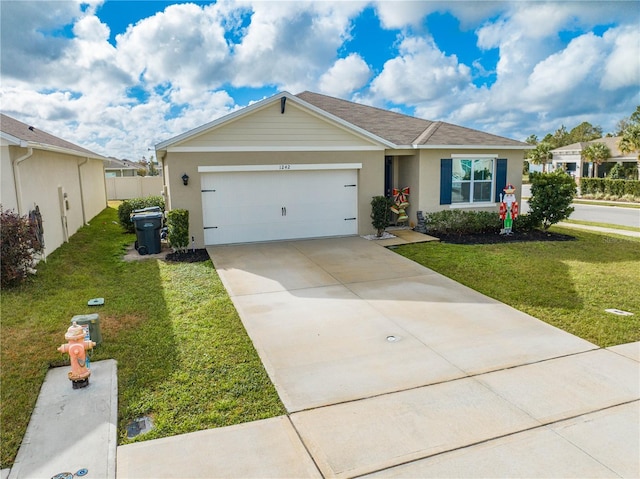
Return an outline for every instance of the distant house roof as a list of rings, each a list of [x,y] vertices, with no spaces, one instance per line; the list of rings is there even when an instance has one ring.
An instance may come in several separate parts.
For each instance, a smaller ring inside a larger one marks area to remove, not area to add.
[[[249,106],[156,145],[156,150],[162,150],[186,140],[205,131],[242,116],[284,98],[298,103],[333,121],[338,121],[348,128],[365,135],[374,141],[383,144],[388,148],[428,148],[451,147],[466,148],[489,147],[500,149],[532,149],[532,145],[503,137],[439,121],[431,121],[311,92],[306,91],[296,95],[283,92]]]
[[[118,170],[129,169],[136,170],[142,166],[138,164],[127,160],[121,160],[114,158],[106,158],[104,160],[105,170]]]
[[[89,157],[96,159],[104,159],[104,157],[84,148],[21,122],[0,112],[0,132],[5,140],[17,146],[34,148],[52,151],[57,151],[78,156]]]
[[[587,145],[595,143],[604,143],[609,149],[611,153],[610,161],[637,160],[637,153],[631,152],[626,154],[620,151],[618,144],[622,137],[618,136],[619,137],[605,137],[586,142],[579,142],[557,148],[551,151],[551,153],[560,155],[571,152],[580,153]]]
[[[430,121],[378,108],[352,102],[311,92],[306,91],[295,96],[310,104],[399,146],[415,145],[420,146],[494,146],[522,148],[532,146],[522,142],[440,121]]]

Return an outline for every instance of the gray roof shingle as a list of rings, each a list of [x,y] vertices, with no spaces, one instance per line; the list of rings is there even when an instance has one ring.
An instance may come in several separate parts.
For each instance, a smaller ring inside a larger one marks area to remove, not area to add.
[[[517,147],[530,146],[526,143],[445,122],[425,120],[402,114],[307,91],[295,95],[300,99],[373,134],[397,145],[454,146],[472,145],[485,146],[512,146]]]
[[[20,140],[33,144],[40,144],[44,146],[48,146],[58,148],[62,148],[73,151],[80,154],[102,159],[102,156],[84,148],[28,125],[4,114],[0,114],[0,131],[8,134]]]

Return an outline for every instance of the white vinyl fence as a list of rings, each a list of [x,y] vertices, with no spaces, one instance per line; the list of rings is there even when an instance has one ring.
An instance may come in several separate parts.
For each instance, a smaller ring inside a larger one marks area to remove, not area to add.
[[[108,200],[121,200],[151,196],[157,196],[162,194],[163,185],[161,176],[149,176],[145,177],[137,176],[135,177],[116,177],[106,178],[107,194]]]

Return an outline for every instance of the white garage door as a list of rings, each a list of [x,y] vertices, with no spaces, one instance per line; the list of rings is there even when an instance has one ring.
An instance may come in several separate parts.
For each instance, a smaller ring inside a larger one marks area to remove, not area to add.
[[[357,234],[357,169],[296,170],[291,168],[273,171],[229,171],[201,173],[203,217],[205,244],[210,245],[319,237],[351,235]]]

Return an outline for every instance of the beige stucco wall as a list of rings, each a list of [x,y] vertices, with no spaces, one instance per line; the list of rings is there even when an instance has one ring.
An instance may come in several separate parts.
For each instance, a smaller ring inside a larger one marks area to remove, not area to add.
[[[291,152],[244,152],[222,153],[168,153],[165,159],[165,176],[168,189],[169,209],[181,208],[189,210],[190,222],[190,234],[195,237],[196,247],[201,247],[204,243],[199,166],[279,164],[317,164],[340,163],[363,163],[358,173],[358,226],[359,234],[368,234],[373,233],[370,216],[371,197],[384,194],[384,150],[363,152],[353,151],[312,152],[307,151]],[[185,172],[189,177],[189,184],[184,186],[181,177]]]
[[[12,210],[17,211],[18,207],[15,188],[13,171],[11,162],[10,147],[7,145],[0,145],[0,157],[1,161],[0,170],[0,186],[1,198],[0,202],[4,210]]]
[[[418,202],[419,208],[413,210],[414,215],[418,209],[426,213],[452,208],[452,205],[440,205],[440,159],[451,158],[453,154],[467,155],[474,154],[496,155],[500,159],[507,159],[507,182],[513,184],[516,188],[516,195],[520,202],[522,177],[522,167],[524,155],[523,150],[497,150],[485,149],[471,150],[467,149],[463,150],[441,150],[420,150],[420,183],[421,187]],[[497,206],[494,202],[483,207],[477,204],[469,205],[468,209],[481,210],[497,210]],[[461,205],[454,205],[453,208],[461,208]]]
[[[43,220],[46,254],[50,253],[60,246],[66,239],[107,206],[103,161],[90,159],[80,166],[87,158],[34,149],[33,154],[18,165],[18,175],[20,187],[21,207],[20,214],[25,215],[38,204]],[[25,155],[28,149],[19,147],[12,146],[2,149],[2,200],[8,204],[14,201],[16,212],[18,204],[15,188],[4,188],[7,179],[13,182],[11,161]],[[67,203],[60,200],[59,187],[67,196]],[[5,170],[12,174],[5,177]]]

